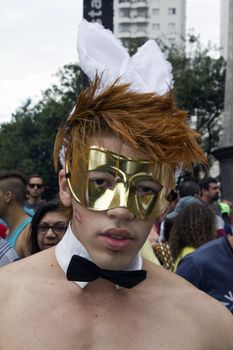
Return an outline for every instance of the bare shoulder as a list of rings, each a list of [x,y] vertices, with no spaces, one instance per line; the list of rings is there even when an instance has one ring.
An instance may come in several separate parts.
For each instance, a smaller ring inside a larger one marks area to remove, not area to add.
[[[228,350],[233,349],[233,335],[232,331],[233,323],[233,318],[231,313],[221,303],[195,287],[181,277],[160,267],[153,268],[149,268],[149,278],[152,280],[150,284],[153,292],[157,296],[154,300],[155,305],[160,299],[161,306],[166,306],[166,311],[169,313],[170,308],[171,316],[183,320],[184,328],[189,324],[196,328],[200,338],[203,338],[207,349],[215,350],[216,349],[221,349]]]
[[[232,331],[233,323],[233,319],[232,315],[228,309],[222,304],[218,301],[196,288],[188,282],[184,281],[180,276],[179,280],[181,280],[182,286],[182,292],[180,289],[180,294],[182,295],[183,303],[188,311],[195,321],[199,323],[200,331],[204,332],[207,336],[207,340],[211,349],[233,349],[233,335]]]
[[[18,274],[20,270],[21,271],[20,276],[21,277],[25,275],[25,270],[27,273],[31,270],[33,271],[35,268],[40,270],[47,266],[48,262],[53,260],[54,261],[55,261],[53,248],[36,254],[35,254],[12,263],[6,265],[0,269],[0,275],[3,279],[3,276],[11,274]]]
[[[52,311],[54,301],[60,306],[61,300],[60,296],[64,282],[64,275],[56,262],[55,256],[53,248],[47,250],[7,265],[0,269],[0,306],[1,310],[0,315],[0,334],[5,335],[1,339],[0,349],[15,349],[22,348],[22,345],[17,344],[18,341],[21,342],[26,338],[32,342],[33,336],[28,335],[27,331],[34,323],[38,324],[38,320],[44,320],[44,315],[48,314],[48,309]],[[12,329],[14,329],[14,337],[11,339]],[[30,349],[26,345],[24,349]],[[9,339],[12,341],[9,343]]]
[[[12,263],[6,265],[0,269],[0,279],[1,283],[0,294],[0,300],[3,301],[3,306],[13,302],[15,304],[20,297],[28,293],[31,287],[37,285],[39,289],[40,282],[43,285],[45,280],[51,280],[57,274],[54,274],[54,270],[59,270],[56,263],[53,250],[52,248],[50,252],[48,251],[36,254]]]

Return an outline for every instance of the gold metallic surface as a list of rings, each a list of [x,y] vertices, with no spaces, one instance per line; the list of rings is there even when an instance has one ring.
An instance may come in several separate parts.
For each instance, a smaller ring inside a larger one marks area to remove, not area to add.
[[[167,164],[143,160],[137,161],[117,154],[98,146],[91,146],[89,150],[88,159],[86,166],[78,162],[78,169],[72,171],[68,163],[66,163],[66,174],[69,187],[72,194],[76,201],[89,209],[96,211],[104,211],[118,207],[125,207],[137,217],[143,220],[156,219],[167,207],[169,203],[167,199],[171,191],[174,187],[174,170]]]

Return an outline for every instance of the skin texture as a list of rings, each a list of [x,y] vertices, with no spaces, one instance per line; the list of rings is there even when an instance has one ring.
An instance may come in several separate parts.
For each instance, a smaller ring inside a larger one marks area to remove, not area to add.
[[[55,234],[51,228],[45,233],[42,233],[38,232],[37,238],[40,249],[41,250],[47,249],[55,245],[62,239],[63,235],[63,234]],[[62,214],[58,212],[48,212],[42,219],[39,224],[47,224],[50,226],[54,225],[56,223],[62,223],[68,225],[66,217]]]
[[[150,349],[165,350],[171,349],[208,350],[231,350],[233,346],[232,325],[232,315],[218,302],[198,290],[178,276],[144,260],[143,266],[148,272],[146,280],[132,289],[118,289],[110,281],[99,279],[82,289],[73,282],[67,281],[66,276],[57,263],[53,247],[16,263],[10,264],[0,270],[1,285],[0,294],[1,305],[0,322],[0,331],[1,337],[0,350],[42,350],[72,350],[101,350],[106,349],[117,350]],[[149,233],[152,223],[135,219],[126,208],[118,208],[104,212],[92,212],[80,206],[71,197],[63,171],[62,170],[59,177],[61,198],[64,205],[73,205],[73,214],[71,225],[75,235],[81,240],[96,263],[105,268],[119,269],[127,265],[140,248]],[[101,237],[101,233],[113,227],[118,229],[118,236],[128,235],[130,243],[118,248],[114,239],[106,242],[106,238]],[[130,150],[137,158],[137,152],[118,141],[119,153],[127,156]],[[105,140],[109,148],[113,146],[117,140]]]
[[[2,283],[0,292],[1,308],[0,320],[1,350],[38,350],[103,349],[120,350],[134,350],[136,343],[138,349],[149,350],[154,349],[169,350],[173,349],[206,350],[231,350],[233,345],[232,330],[232,315],[221,304],[195,288],[181,278],[154,264],[145,263],[143,267],[148,271],[148,277],[144,282],[130,290],[124,289],[117,290],[113,284],[104,280],[98,280],[90,284],[82,290],[75,283],[67,281],[63,271],[58,267],[54,254],[54,247],[15,263],[10,264],[2,268],[0,274]]]

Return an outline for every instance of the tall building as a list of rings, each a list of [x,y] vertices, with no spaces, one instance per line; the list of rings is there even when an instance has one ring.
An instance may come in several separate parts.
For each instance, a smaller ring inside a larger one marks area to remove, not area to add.
[[[173,44],[182,45],[183,43],[182,38],[185,38],[186,20],[186,0],[114,0],[114,31],[117,37],[121,39],[125,42],[131,38],[159,38],[169,45]]]
[[[232,136],[233,132],[233,98],[232,100],[233,92],[233,0],[229,0],[228,14],[227,12],[228,17],[227,54],[227,61],[226,82],[225,89],[224,114],[224,121],[222,139],[221,138],[220,148],[213,152],[214,156],[219,160],[220,164],[220,174],[221,184],[222,198],[227,199],[233,202],[233,140]]]
[[[221,8],[220,27],[220,42],[221,54],[226,60],[227,58],[228,49],[228,45],[229,19],[229,0],[221,0]]]
[[[228,37],[227,46],[227,62],[226,81],[225,90],[224,113],[224,122],[222,139],[221,146],[226,147],[233,146],[233,141],[232,137],[233,131],[233,103],[232,99],[233,93],[233,0],[229,0],[228,17],[228,32],[227,39]]]

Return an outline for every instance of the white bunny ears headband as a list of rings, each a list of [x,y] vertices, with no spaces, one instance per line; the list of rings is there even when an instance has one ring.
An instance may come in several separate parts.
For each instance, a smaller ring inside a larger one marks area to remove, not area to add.
[[[91,81],[95,78],[96,74],[102,75],[102,79],[103,89],[118,79],[122,83],[130,83],[130,89],[139,92],[153,92],[159,95],[167,93],[173,86],[172,66],[167,60],[154,40],[149,40],[142,46],[138,50],[131,58],[126,48],[124,48],[120,41],[113,35],[111,31],[106,29],[101,25],[97,23],[91,23],[84,20],[79,27],[78,42],[78,50],[81,68]]]
[[[131,90],[142,93],[149,92],[155,93],[159,95],[163,95],[170,91],[173,86],[172,66],[167,60],[154,40],[149,40],[142,46],[138,50],[131,58],[128,52],[117,38],[113,35],[111,31],[106,29],[101,25],[97,23],[91,23],[84,20],[79,27],[78,40],[79,65],[83,71],[91,81],[95,79],[96,74],[101,75],[101,89],[107,88],[118,79],[120,83],[129,83]],[[63,167],[65,161],[65,148],[63,144],[59,158]]]

